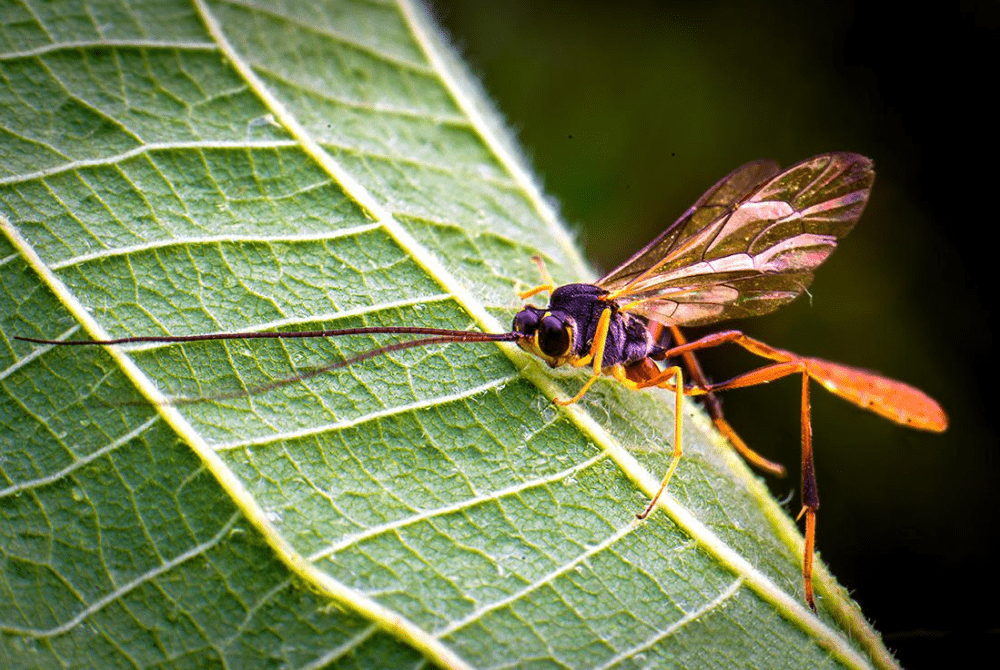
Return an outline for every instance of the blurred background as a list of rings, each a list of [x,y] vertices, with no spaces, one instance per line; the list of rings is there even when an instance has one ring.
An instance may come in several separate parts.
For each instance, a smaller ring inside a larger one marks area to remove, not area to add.
[[[823,559],[855,597],[905,668],[934,667],[991,652],[999,641],[996,498],[999,480],[997,431],[985,414],[994,404],[984,383],[996,369],[990,318],[997,282],[986,278],[996,261],[996,115],[992,95],[997,85],[999,4],[967,2],[885,13],[852,2],[648,2],[614,3],[549,0],[521,4],[433,1],[434,12],[515,131],[541,180],[599,271],[610,270],[666,227],[715,181],[746,161],[769,157],[785,165],[831,150],[856,151],[874,159],[878,175],[868,209],[856,228],[818,274],[808,296],[767,317],[727,324],[782,348],[876,370],[918,386],[943,403],[952,425],[944,435],[918,433],[865,412],[814,387],[814,428],[822,509],[818,517],[818,544]],[[726,394],[726,416],[754,449],[789,466],[789,478],[767,480],[775,495],[797,513],[799,462],[798,383],[788,380],[765,387]],[[701,357],[711,377],[722,380],[758,363],[748,356],[719,351]]]

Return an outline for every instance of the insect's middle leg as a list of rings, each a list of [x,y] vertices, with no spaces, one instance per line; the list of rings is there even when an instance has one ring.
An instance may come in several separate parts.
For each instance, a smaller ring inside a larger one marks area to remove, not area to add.
[[[801,470],[801,484],[802,508],[797,518],[805,517],[805,542],[802,568],[805,596],[808,605],[815,611],[816,609],[812,579],[814,556],[816,524],[816,514],[820,504],[813,456],[811,422],[811,408],[809,396],[810,360],[786,351],[772,347],[736,331],[728,331],[704,337],[700,340],[669,350],[666,355],[673,356],[697,349],[710,347],[729,342],[733,342],[753,353],[778,362],[751,371],[724,382],[686,389],[685,394],[695,395],[763,384],[791,375],[800,374],[802,379],[800,416],[802,457]]]
[[[786,473],[784,466],[780,464],[769,460],[749,447],[732,427],[724,417],[720,401],[715,394],[709,392],[702,396],[703,405],[717,429],[726,438],[729,443],[742,457],[758,469],[766,471],[776,476],[783,477]],[[693,351],[685,351],[680,354],[695,385],[704,388],[709,384]],[[680,329],[675,326],[670,326],[672,340],[679,346],[687,345],[687,341]]]
[[[661,372],[652,361],[647,359],[627,369],[615,365],[612,371],[615,378],[629,388],[636,390],[654,385],[651,382],[670,378],[675,389],[683,389],[683,374],[680,366],[673,366]],[[683,454],[682,439],[683,393],[675,392],[673,451],[668,469],[661,482],[659,487],[644,510],[635,516],[639,519],[645,519],[655,508],[677,467]]]

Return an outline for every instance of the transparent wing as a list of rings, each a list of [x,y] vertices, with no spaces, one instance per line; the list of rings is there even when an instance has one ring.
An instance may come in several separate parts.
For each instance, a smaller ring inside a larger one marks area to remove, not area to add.
[[[730,209],[752,193],[780,171],[780,166],[773,161],[761,160],[745,164],[717,182],[670,226],[656,238],[599,281],[598,285],[611,290],[625,285],[630,281],[645,273],[667,257],[679,240],[684,240],[722,218]]]
[[[782,171],[771,161],[758,161],[742,166],[712,187],[699,201],[656,239],[596,284],[610,292],[621,308],[666,325],[694,325],[767,313],[796,298],[812,282],[813,272],[835,249],[837,241],[852,229],[866,205],[874,177],[872,161],[855,153],[829,153],[811,158]]]

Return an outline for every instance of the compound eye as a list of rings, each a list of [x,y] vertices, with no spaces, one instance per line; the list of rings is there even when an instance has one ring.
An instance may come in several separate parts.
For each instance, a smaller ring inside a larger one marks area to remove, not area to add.
[[[523,334],[530,334],[534,329],[538,322],[538,314],[528,309],[524,309],[514,316],[512,328],[514,333]]]
[[[570,351],[571,343],[571,336],[570,327],[564,320],[553,315],[548,315],[541,319],[538,325],[537,334],[537,340],[540,351],[551,358],[560,358],[567,355]]]

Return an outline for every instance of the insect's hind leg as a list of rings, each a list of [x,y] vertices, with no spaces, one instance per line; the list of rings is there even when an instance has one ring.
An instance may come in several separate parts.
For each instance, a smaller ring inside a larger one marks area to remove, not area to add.
[[[816,514],[820,504],[816,479],[812,446],[809,395],[809,375],[802,374],[802,479],[801,486],[803,506],[796,520],[805,515],[805,544],[803,554],[803,567],[802,571],[806,600],[812,610],[816,611],[812,579],[815,548]]]
[[[814,562],[816,523],[816,513],[820,506],[813,454],[811,423],[811,407],[809,395],[809,372],[808,361],[788,353],[789,359],[751,371],[730,380],[702,388],[692,388],[684,391],[691,395],[740,388],[762,384],[795,374],[800,374],[802,379],[800,416],[801,422],[801,487],[802,507],[796,519],[805,518],[805,543],[803,553],[802,572],[806,603],[816,612],[812,578]],[[772,351],[786,354],[779,350]]]

